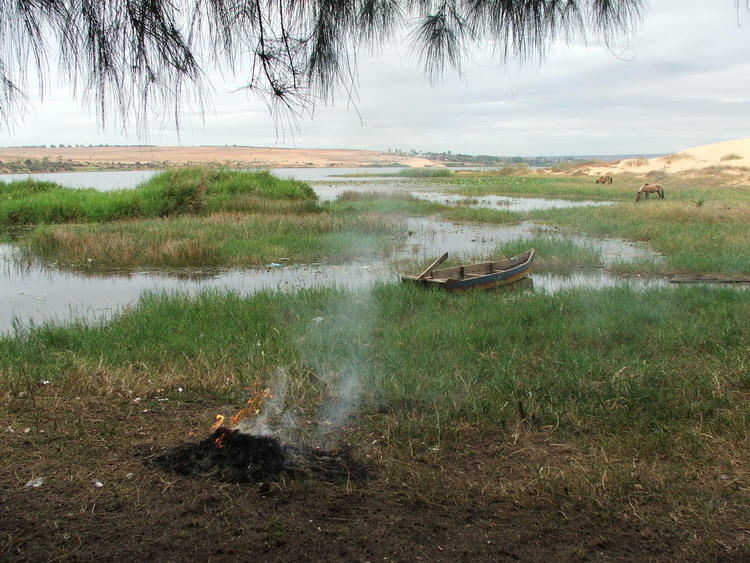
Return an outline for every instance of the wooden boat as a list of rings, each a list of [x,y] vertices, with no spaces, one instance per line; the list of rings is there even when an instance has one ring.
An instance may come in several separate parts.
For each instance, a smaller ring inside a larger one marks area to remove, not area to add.
[[[519,255],[506,259],[440,269],[435,268],[447,259],[447,253],[440,257],[423,272],[415,275],[402,275],[402,281],[406,283],[415,283],[420,285],[440,287],[450,290],[461,290],[478,288],[485,289],[513,283],[526,277],[530,272],[533,266],[535,249],[531,249]]]

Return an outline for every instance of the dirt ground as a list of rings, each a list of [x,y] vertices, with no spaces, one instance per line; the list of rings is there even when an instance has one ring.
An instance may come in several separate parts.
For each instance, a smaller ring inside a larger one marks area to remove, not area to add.
[[[417,166],[432,165],[431,161],[425,158],[366,150],[305,149],[223,146],[175,147],[159,146],[127,147],[71,147],[51,148],[41,147],[19,148],[0,148],[0,162],[29,159],[44,159],[70,161],[83,165],[102,166],[118,164],[136,167],[136,163],[157,166],[214,163],[226,165],[262,168],[347,167],[396,165]]]
[[[550,441],[541,433],[516,433],[511,441],[506,433],[491,437],[469,433],[463,446],[400,459],[389,450],[387,436],[351,429],[342,445],[329,452],[343,468],[352,463],[351,479],[327,479],[324,472],[281,476],[276,480],[235,484],[199,476],[184,476],[154,464],[154,460],[182,446],[207,439],[216,407],[170,401],[142,403],[120,399],[60,401],[42,415],[42,402],[35,407],[27,400],[9,398],[3,410],[0,479],[0,558],[4,561],[154,561],[621,561],[742,560],[750,554],[731,552],[696,538],[694,533],[663,524],[647,524],[625,511],[593,510],[573,500],[550,496],[530,486],[541,463],[571,455],[572,449]]]

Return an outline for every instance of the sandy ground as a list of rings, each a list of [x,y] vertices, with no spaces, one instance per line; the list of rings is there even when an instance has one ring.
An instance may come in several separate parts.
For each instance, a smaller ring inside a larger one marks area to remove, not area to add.
[[[737,168],[745,168],[750,166],[750,138],[744,138],[725,142],[688,148],[674,154],[648,159],[643,158],[624,160],[605,165],[592,167],[589,172],[593,175],[614,174],[625,172],[644,174],[654,170],[661,170],[668,173],[675,173],[708,168],[708,167]]]
[[[132,165],[137,163],[182,164],[219,163],[224,165],[269,168],[324,167],[352,167],[395,164],[416,167],[432,164],[430,160],[424,158],[384,153],[379,151],[334,149],[303,149],[221,146],[180,147],[133,146],[126,147],[0,148],[0,160],[34,159],[67,160],[95,165],[116,163]]]
[[[277,168],[324,167],[349,167],[399,165],[415,167],[432,166],[433,162],[428,159],[415,156],[391,154],[378,151],[338,149],[302,149],[225,146],[171,147],[152,146],[107,147],[21,148],[0,148],[0,162],[31,158],[70,161],[81,165],[104,166],[118,165],[137,168],[139,164],[153,168],[174,165],[213,163],[236,167]],[[729,170],[746,170],[750,165],[750,137],[708,145],[691,147],[670,155],[649,159],[641,158],[622,160],[589,167],[583,170],[593,176],[624,173],[643,174],[656,170],[673,173],[704,169],[710,167],[719,167]]]

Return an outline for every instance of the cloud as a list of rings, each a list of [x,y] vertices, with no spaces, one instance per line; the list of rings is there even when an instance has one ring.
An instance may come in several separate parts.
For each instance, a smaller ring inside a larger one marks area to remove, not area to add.
[[[339,98],[331,107],[317,106],[313,118],[302,118],[296,124],[274,122],[264,103],[244,91],[236,91],[240,81],[216,79],[212,106],[204,114],[187,112],[178,136],[170,116],[154,118],[148,141],[157,144],[199,144],[419,150],[498,155],[625,154],[671,153],[688,146],[750,136],[750,17],[744,6],[738,10],[732,1],[706,3],[701,0],[663,0],[651,3],[643,25],[629,42],[610,46],[594,41],[554,45],[544,62],[521,67],[514,61],[504,65],[479,51],[467,62],[463,75],[449,74],[432,86],[404,48],[392,48],[376,56],[362,56],[359,60],[357,91],[351,99]],[[52,92],[23,125],[5,139],[5,144],[123,144],[140,142],[132,124],[126,136],[118,129],[97,130],[95,118],[70,100],[70,92],[60,89]]]

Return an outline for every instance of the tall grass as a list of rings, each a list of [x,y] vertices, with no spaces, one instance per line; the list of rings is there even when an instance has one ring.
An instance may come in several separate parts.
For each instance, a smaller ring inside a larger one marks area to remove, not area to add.
[[[366,191],[357,191],[349,190],[342,192],[335,201],[327,205],[327,209],[339,214],[377,213],[388,214],[416,214],[420,215],[433,213],[444,208],[442,204],[427,202],[415,197],[409,193],[399,191],[389,192],[381,192],[372,190]]]
[[[427,178],[450,177],[454,174],[452,170],[445,168],[406,168],[398,171],[397,176],[412,178]]]
[[[310,202],[317,198],[310,185],[296,180],[282,180],[266,172],[243,172],[194,167],[160,173],[133,189],[102,192],[92,189],[70,189],[48,182],[25,180],[0,185],[0,226],[102,222],[138,218],[170,217],[188,214],[197,214],[207,210],[231,210],[235,204],[240,208],[253,207],[248,202],[260,198],[304,201],[310,210]]]
[[[341,261],[384,250],[390,246],[394,235],[405,230],[400,219],[372,214],[334,216],[328,213],[317,212],[306,215],[277,213],[218,213],[201,217],[181,217],[158,220],[110,223],[101,225],[67,225],[39,228],[25,237],[20,244],[26,258],[33,257],[54,261],[61,265],[95,267],[222,267],[256,266],[278,261],[283,258],[293,262],[328,261]]]

